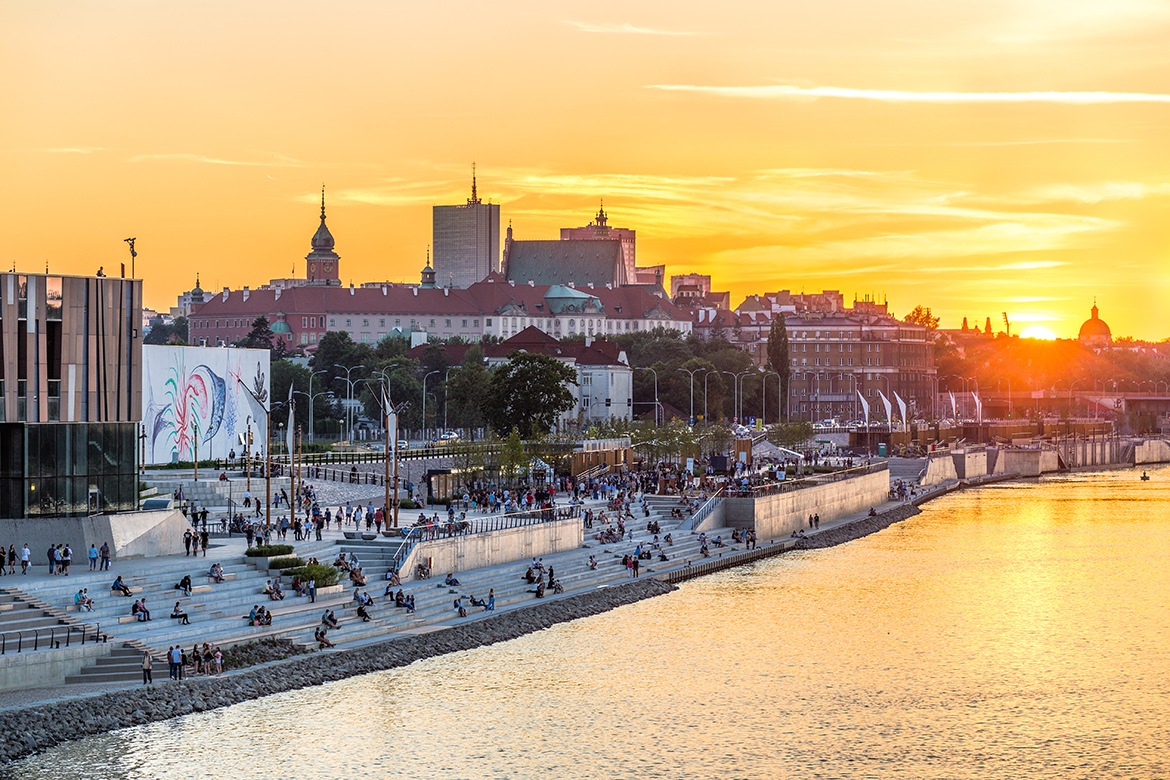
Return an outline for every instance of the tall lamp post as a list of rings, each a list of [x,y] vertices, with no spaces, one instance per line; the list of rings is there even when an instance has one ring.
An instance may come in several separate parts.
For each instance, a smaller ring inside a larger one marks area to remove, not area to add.
[[[347,368],[342,368],[346,373],[346,381],[348,389],[346,414],[347,430],[347,434],[348,440],[352,442],[352,401],[353,389],[355,381],[351,379],[351,371],[359,369],[365,369],[365,365],[358,365]]]
[[[646,370],[651,372],[654,376],[654,386],[655,422],[656,426],[660,424],[658,419],[660,404],[658,398],[658,380],[656,370],[650,367],[636,367],[635,370]]]
[[[423,378],[422,395],[422,411],[423,433],[423,437],[424,441],[429,441],[427,424],[426,405],[427,394],[426,387],[428,377],[433,374],[442,373],[437,368],[425,374]]]
[[[676,370],[690,374],[690,419],[692,426],[694,423],[694,382],[695,374],[701,371],[707,371],[707,369],[700,368],[696,369],[686,369],[681,367]]]
[[[330,395],[331,391],[323,391],[308,396],[309,398],[309,440],[311,443],[315,442],[315,428],[314,401],[315,397],[322,395]],[[312,393],[313,378],[319,374],[324,375],[329,372],[323,370],[311,371],[308,391]]]

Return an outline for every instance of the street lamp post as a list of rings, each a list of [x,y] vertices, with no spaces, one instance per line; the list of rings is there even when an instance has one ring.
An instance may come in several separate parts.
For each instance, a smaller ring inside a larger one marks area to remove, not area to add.
[[[738,373],[726,371],[720,372],[733,376],[733,411],[737,420],[742,424],[742,378],[751,372],[746,370]]]
[[[426,403],[427,394],[426,390],[427,378],[432,374],[440,373],[440,370],[436,369],[425,374],[423,379],[422,398],[422,405],[423,437],[425,441],[429,441],[429,438],[427,434],[427,426]]]
[[[690,377],[690,420],[692,425],[694,422],[694,382],[695,374],[701,371],[706,371],[707,369],[700,368],[696,369],[687,369],[679,367],[677,370],[681,372],[688,373]]]
[[[322,391],[315,394],[309,395],[309,440],[311,443],[315,442],[315,429],[314,400],[317,395],[326,395],[331,394],[326,391]],[[324,369],[310,372],[309,393],[312,393],[312,389],[313,377],[319,374],[328,374]]]
[[[658,380],[656,370],[650,367],[636,367],[635,370],[645,370],[649,371],[654,375],[655,419],[655,424],[659,426],[659,418],[658,420],[660,404],[658,398]]]
[[[346,373],[346,381],[348,388],[347,406],[346,411],[347,433],[348,440],[352,443],[352,395],[354,383],[350,375],[353,370],[361,369],[365,369],[365,365],[357,365],[347,368],[342,368]]]

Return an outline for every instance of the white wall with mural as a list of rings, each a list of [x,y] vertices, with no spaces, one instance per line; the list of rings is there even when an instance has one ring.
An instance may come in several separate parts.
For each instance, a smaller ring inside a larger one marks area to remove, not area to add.
[[[254,453],[264,452],[267,439],[265,407],[270,403],[270,354],[267,350],[156,345],[143,345],[143,423],[145,434],[145,464],[170,463],[174,454],[181,461],[192,461],[197,447],[199,460],[227,457],[231,451],[244,455],[238,439],[251,427]]]

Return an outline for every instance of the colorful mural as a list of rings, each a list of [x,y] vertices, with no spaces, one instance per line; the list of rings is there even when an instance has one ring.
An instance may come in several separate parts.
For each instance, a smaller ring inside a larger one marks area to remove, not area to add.
[[[268,350],[143,345],[143,424],[146,435],[146,464],[168,463],[174,459],[191,461],[197,451],[200,460],[227,457],[233,450],[238,456],[244,453],[239,439],[250,429],[253,434],[253,449],[258,455],[264,451],[267,438],[266,417],[270,388],[270,356]]]

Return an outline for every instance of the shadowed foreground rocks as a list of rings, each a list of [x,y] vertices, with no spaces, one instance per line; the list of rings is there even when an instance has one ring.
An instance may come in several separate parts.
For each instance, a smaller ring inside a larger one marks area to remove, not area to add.
[[[380,644],[336,652],[314,653],[264,668],[253,669],[226,677],[167,682],[152,688],[127,689],[93,697],[46,704],[0,714],[0,762],[8,763],[71,740],[228,706],[272,694],[309,687],[364,674],[405,666],[415,661],[514,639],[567,621],[590,616],[675,590],[674,586],[649,578],[555,601],[549,601],[427,634],[395,639]],[[155,675],[166,677],[166,666],[155,665]]]

